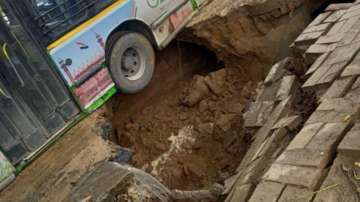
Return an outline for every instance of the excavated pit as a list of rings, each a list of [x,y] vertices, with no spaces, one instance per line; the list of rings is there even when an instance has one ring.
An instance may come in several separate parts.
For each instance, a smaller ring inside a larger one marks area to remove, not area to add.
[[[174,43],[158,55],[157,68],[153,83],[142,93],[129,96],[119,95],[108,105],[114,130],[112,140],[123,147],[129,148],[133,155],[131,164],[145,170],[153,175],[170,188],[190,190],[208,186],[216,182],[222,182],[233,174],[247,149],[247,138],[242,128],[242,113],[245,104],[253,95],[255,87],[255,82],[250,82],[246,76],[240,73],[238,68],[224,67],[223,63],[217,59],[216,55],[204,47],[187,43]]]
[[[278,59],[291,54],[289,46],[311,19],[312,12],[320,6],[321,0],[306,4],[302,1],[289,0],[285,1],[286,9],[272,3],[268,8],[266,3],[276,1],[252,1],[257,3],[246,5],[232,3],[227,1],[222,2],[214,0],[213,6],[209,5],[188,27],[180,36],[178,40],[157,55],[157,67],[154,78],[150,86],[140,93],[135,95],[118,95],[107,106],[107,116],[112,121],[113,133],[110,139],[117,144],[130,150],[132,157],[130,164],[151,174],[170,189],[193,190],[209,187],[215,183],[223,184],[225,180],[234,175],[245,154],[252,139],[251,132],[243,130],[243,113],[254,98],[258,82],[263,79],[271,65]]]

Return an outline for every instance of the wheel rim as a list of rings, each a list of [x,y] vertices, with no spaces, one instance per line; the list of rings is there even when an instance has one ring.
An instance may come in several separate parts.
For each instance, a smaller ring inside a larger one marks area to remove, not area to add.
[[[126,78],[131,81],[137,80],[141,78],[143,75],[145,71],[145,58],[137,48],[131,47],[127,49],[126,49],[123,54],[121,58],[121,71],[125,78]]]

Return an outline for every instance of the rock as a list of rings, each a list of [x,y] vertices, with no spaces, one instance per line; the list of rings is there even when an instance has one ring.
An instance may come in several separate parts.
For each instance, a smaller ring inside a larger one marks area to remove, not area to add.
[[[182,100],[182,103],[186,106],[191,107],[197,104],[206,97],[209,93],[209,89],[205,81],[205,78],[201,76],[195,76],[193,79],[193,80],[190,85],[189,89],[187,89],[187,92],[185,96]]]
[[[227,74],[226,69],[222,69],[215,72],[210,73],[209,75],[205,77],[205,82],[208,87],[215,95],[220,96],[222,93],[224,89],[224,85],[226,80],[226,76]]]
[[[238,115],[234,114],[223,114],[219,117],[220,118],[216,120],[216,124],[215,125],[221,129],[225,132],[225,131],[229,131],[230,130],[232,125],[236,119],[237,116],[238,118]]]

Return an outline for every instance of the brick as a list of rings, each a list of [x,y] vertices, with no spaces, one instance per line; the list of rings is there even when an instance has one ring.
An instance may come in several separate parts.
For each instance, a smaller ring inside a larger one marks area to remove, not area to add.
[[[325,12],[320,14],[310,23],[310,25],[308,27],[319,25],[321,23],[328,17],[333,13],[331,12]]]
[[[310,141],[320,130],[324,125],[324,123],[315,123],[317,124],[313,124],[305,126],[304,127],[295,137],[288,147],[287,146],[287,150],[293,150],[300,149],[304,149],[306,146]]]
[[[286,117],[281,119],[274,125],[272,129],[286,128],[288,130],[293,131],[295,130],[301,125],[302,121],[302,117],[297,115],[293,115],[295,116]]]
[[[226,202],[244,202],[248,201],[248,200],[252,193],[254,189],[254,185],[250,184],[244,184],[246,185],[237,186],[233,188],[231,193],[228,196],[225,201]]]
[[[308,188],[312,190],[314,190],[317,186],[320,180],[323,175],[323,171],[324,170],[315,168],[307,167],[295,166],[289,165],[285,165],[274,163],[268,171],[264,176],[263,179],[265,180],[282,183]]]
[[[325,99],[334,98],[339,98],[345,96],[346,92],[350,89],[355,80],[355,77],[349,77],[345,78],[341,78],[335,81],[323,96],[322,95],[321,101]]]
[[[312,45],[306,50],[306,54],[309,55],[314,55],[319,56],[325,53],[333,51],[336,47],[336,44],[320,44],[316,43]]]
[[[338,43],[339,46],[348,45],[356,41],[356,38],[360,38],[358,36],[360,32],[360,20],[358,20],[345,34],[341,41],[339,42]]]
[[[350,8],[350,7],[354,5],[351,3],[335,3],[330,5],[326,8],[325,12],[326,11],[330,11],[343,10]]]
[[[327,31],[332,25],[332,23],[324,23],[322,24],[321,24],[314,26],[307,27],[303,32],[303,34],[306,33],[316,32]]]
[[[360,6],[358,5],[356,6],[354,6],[347,10],[345,14],[341,17],[341,20],[344,20],[355,17],[360,15]]]
[[[352,43],[352,44],[344,46],[338,47],[332,52],[327,61],[330,64],[334,64],[343,62],[347,62],[349,63],[359,50],[360,48],[360,43]]]
[[[326,84],[332,83],[341,73],[341,71],[345,68],[346,64],[345,62],[340,62],[342,63],[333,64],[320,78],[316,83],[317,85]]]
[[[286,70],[286,68],[289,64],[291,60],[290,58],[285,58],[285,59],[279,62],[274,65],[273,65],[264,81],[265,84],[270,84],[274,83],[282,78],[285,75],[290,73]]]
[[[327,58],[330,54],[331,53],[325,53],[323,54],[318,58],[316,60],[309,69],[306,73],[306,75],[309,75],[316,71],[323,63]]]
[[[244,127],[260,127],[264,125],[267,120],[270,116],[275,104],[273,101],[265,101],[263,102],[254,102],[250,103],[250,105],[249,109],[244,115],[244,121],[245,119]]]
[[[346,11],[344,10],[339,10],[334,12],[329,16],[329,17],[324,20],[324,23],[336,22],[344,15]]]
[[[296,187],[292,186],[287,186],[284,190],[281,196],[278,201],[279,202],[300,202],[311,202],[314,195],[313,191],[309,190],[310,189]]]
[[[343,138],[347,131],[349,126],[349,123],[329,123],[325,125],[320,129],[320,130],[310,141],[307,145],[306,147],[307,149],[325,151],[330,149],[335,145],[339,143],[342,138]]]
[[[317,109],[318,110],[323,111],[327,111],[332,110],[345,113],[349,113],[350,114],[357,110],[359,107],[359,103],[353,102],[350,100],[342,98],[336,98],[332,99],[329,99],[325,100],[321,103]]]
[[[339,21],[341,22],[337,22],[335,25],[334,24],[326,35],[320,37],[316,42],[318,44],[324,44],[335,43],[339,41],[343,38],[344,34],[344,32],[342,29],[346,23],[346,21]]]
[[[285,149],[285,146],[286,145],[281,145],[282,141],[287,135],[288,133],[286,129],[282,128],[275,130],[270,137],[267,138],[260,147],[259,149],[254,156],[253,160],[260,157],[265,156],[270,157],[274,154],[276,150],[282,147],[284,147],[284,148],[281,149]]]
[[[282,153],[278,158],[276,161],[276,163],[280,164],[296,166],[315,167],[321,169],[325,168],[328,165],[329,161],[329,156],[324,153],[320,151],[315,150],[317,151],[307,149],[305,148],[306,149],[291,150],[287,150]]]
[[[358,123],[352,128],[350,132],[347,133],[344,139],[343,139],[338,147],[338,152],[339,152],[345,155],[357,158],[360,156],[360,124]]]
[[[360,77],[358,77],[354,84],[353,84],[351,88],[346,95],[345,98],[350,100],[356,103],[360,103]]]
[[[320,32],[305,33],[301,34],[295,41],[295,45],[310,45],[317,41],[318,39],[318,38],[324,34],[324,31],[318,31]]]
[[[317,194],[313,202],[359,202],[359,194],[354,186],[356,181],[352,182],[350,178],[348,176],[353,176],[353,173],[348,173],[343,170],[343,166],[344,164],[343,159],[336,158],[330,170],[328,175],[325,180],[322,184],[320,190],[325,190],[327,191],[322,191]]]
[[[353,61],[347,66],[346,67],[344,70],[341,75],[342,77],[349,76],[355,76],[360,75],[360,54],[357,54]]]
[[[256,100],[257,102],[268,101],[274,101],[276,98],[276,94],[281,85],[281,81],[280,80],[276,82],[271,84],[272,85],[265,85],[261,92],[259,94]]]
[[[291,94],[295,95],[296,97],[299,93],[299,84],[297,81],[296,76],[284,76],[282,80],[279,88],[276,94],[276,100],[279,101],[286,99]]]
[[[254,192],[249,201],[250,202],[276,202],[280,196],[285,187],[285,185],[273,182],[261,182],[256,188]]]

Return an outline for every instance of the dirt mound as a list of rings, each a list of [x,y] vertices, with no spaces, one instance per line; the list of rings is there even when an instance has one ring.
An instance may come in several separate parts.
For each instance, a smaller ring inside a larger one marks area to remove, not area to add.
[[[244,103],[252,96],[254,87],[252,83],[245,83],[238,69],[234,68],[226,68],[208,74],[204,76],[196,75],[191,79],[179,82],[173,89],[169,90],[160,102],[152,103],[124,121],[117,121],[120,114],[114,114],[113,120],[120,145],[130,148],[134,153],[133,162],[136,166],[144,169],[160,179],[166,185],[170,188],[193,189],[209,185],[215,182],[224,180],[231,175],[241,160],[246,148],[246,137],[243,131],[242,111],[244,107]]]

